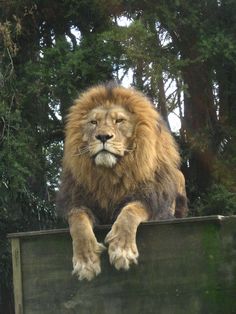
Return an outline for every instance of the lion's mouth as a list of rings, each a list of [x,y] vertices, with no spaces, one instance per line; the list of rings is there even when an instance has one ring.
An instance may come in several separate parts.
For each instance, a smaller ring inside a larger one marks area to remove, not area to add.
[[[113,155],[116,159],[117,157],[117,159],[121,157],[121,156],[108,150],[104,148],[102,149],[93,155],[94,160],[99,154],[108,154]]]
[[[97,153],[93,155],[93,158],[95,162],[96,166],[105,166],[103,167],[111,168],[115,166],[117,162],[120,157],[120,156],[105,149],[103,149],[97,152]]]

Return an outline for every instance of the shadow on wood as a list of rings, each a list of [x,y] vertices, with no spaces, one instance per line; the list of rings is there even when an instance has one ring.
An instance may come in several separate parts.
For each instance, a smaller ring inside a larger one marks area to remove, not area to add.
[[[64,314],[69,313],[90,314],[147,314],[151,313],[166,314],[223,314],[236,313],[236,216],[230,217],[213,216],[211,217],[188,218],[180,220],[155,222],[142,224],[138,229],[137,240],[140,255],[139,264],[134,266],[128,271],[118,271],[109,265],[107,251],[102,256],[102,273],[91,282],[79,281],[71,275],[72,267],[72,251],[71,240],[68,230],[54,230],[13,234],[9,235],[12,244],[14,284],[16,314]],[[110,227],[98,227],[95,235],[102,242]]]

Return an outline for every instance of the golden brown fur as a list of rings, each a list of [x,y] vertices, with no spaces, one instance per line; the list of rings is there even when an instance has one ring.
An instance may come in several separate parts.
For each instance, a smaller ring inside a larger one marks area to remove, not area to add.
[[[114,223],[111,231],[105,240],[109,245],[109,254],[111,263],[118,269],[122,268],[128,269],[130,264],[135,263],[138,255],[135,240],[136,231],[139,223],[151,219],[164,219],[174,217],[176,212],[178,217],[183,216],[187,210],[184,178],[179,169],[180,157],[174,140],[158,113],[146,97],[138,91],[117,86],[105,86],[101,85],[88,90],[75,102],[70,111],[67,122],[62,181],[58,199],[58,207],[66,213],[70,213],[70,227],[82,214],[88,217],[92,227],[94,223]],[[97,252],[94,248],[94,257],[78,258],[74,262],[74,271],[81,279],[85,278],[90,279],[99,273],[100,265],[98,258],[101,251]],[[86,264],[86,259],[96,259],[95,268],[80,266]],[[79,240],[75,238],[75,232],[71,230],[75,257]],[[117,252],[117,238],[124,239]],[[94,241],[94,234],[89,236]],[[127,226],[131,228],[132,232],[127,230]],[[88,223],[84,228],[88,230]]]

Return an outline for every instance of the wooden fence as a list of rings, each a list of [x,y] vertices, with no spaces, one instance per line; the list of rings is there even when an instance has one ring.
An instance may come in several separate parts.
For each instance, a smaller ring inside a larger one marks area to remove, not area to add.
[[[201,314],[236,314],[236,216],[229,217],[213,216],[167,221],[144,223],[138,228],[137,241],[140,255],[139,264],[134,266],[128,271],[116,271],[109,263],[107,252],[102,255],[102,272],[97,278],[90,282],[77,280],[77,278],[71,275],[72,267],[72,251],[71,240],[68,230],[54,230],[13,234],[9,235],[12,246],[14,290],[16,314],[64,314],[68,313],[87,314]],[[105,226],[96,228],[96,237],[102,242],[110,227]]]

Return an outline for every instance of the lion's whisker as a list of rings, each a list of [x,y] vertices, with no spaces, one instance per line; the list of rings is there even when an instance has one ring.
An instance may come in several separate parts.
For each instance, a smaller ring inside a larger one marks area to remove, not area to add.
[[[127,148],[123,150],[126,152],[133,152],[135,150],[133,149],[127,149]]]
[[[84,147],[80,149],[78,149],[78,152],[74,154],[74,156],[78,156],[88,153],[90,151],[89,147],[85,146],[87,147]]]
[[[125,152],[134,152],[136,148],[136,144],[132,144],[134,145],[131,145],[124,149]]]
[[[78,150],[80,152],[88,152],[89,151],[89,147],[85,147]]]

